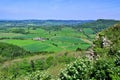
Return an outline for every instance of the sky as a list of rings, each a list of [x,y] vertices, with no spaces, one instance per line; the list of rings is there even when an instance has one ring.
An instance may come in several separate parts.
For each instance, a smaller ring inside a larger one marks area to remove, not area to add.
[[[88,20],[105,19],[113,19],[120,20],[120,0],[0,0],[0,19],[3,20],[7,19],[10,20],[16,20],[33,19],[41,19],[45,20],[48,19],[71,20]]]

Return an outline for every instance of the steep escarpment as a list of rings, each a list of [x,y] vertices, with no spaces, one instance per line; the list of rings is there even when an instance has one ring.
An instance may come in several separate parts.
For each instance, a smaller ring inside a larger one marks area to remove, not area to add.
[[[98,34],[96,40],[94,42],[94,49],[95,53],[101,55],[101,56],[104,55],[104,56],[107,55],[119,55],[120,53],[119,54],[120,50],[120,23],[115,25],[114,26],[107,29],[99,33]]]
[[[81,58],[83,59],[78,60],[67,67],[66,70],[63,71],[60,75],[60,80],[74,80],[72,79],[78,80],[76,79],[81,80],[120,80],[120,35],[119,37],[120,29],[120,24],[117,24],[112,27],[110,27],[110,28],[98,33],[96,39],[93,43],[93,47],[90,50],[86,51],[86,54],[89,59]],[[91,59],[93,60],[90,60]]]

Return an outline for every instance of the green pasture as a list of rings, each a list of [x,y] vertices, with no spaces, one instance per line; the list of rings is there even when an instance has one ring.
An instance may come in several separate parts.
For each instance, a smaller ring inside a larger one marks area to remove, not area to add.
[[[87,34],[93,34],[94,32],[94,30],[90,28],[83,28],[83,31]]]
[[[17,33],[1,33],[0,31],[0,38],[13,38],[19,36],[25,36],[23,34]]]
[[[68,51],[76,50],[78,47],[82,49],[87,49],[90,45],[82,41],[77,39],[73,39],[69,40],[70,38],[67,39],[66,37],[65,41],[63,38],[58,38],[58,40],[52,40],[54,41],[50,40],[42,41],[26,40],[15,40],[11,39],[5,40],[0,40],[3,42],[11,44],[16,45],[23,48],[28,51],[35,52],[40,52],[44,51],[49,52],[54,52],[65,51],[63,50]]]
[[[0,40],[3,42],[11,44],[16,45],[25,49],[28,51],[35,52],[39,52],[43,51],[54,52],[60,51],[61,49],[54,46],[50,44],[48,44],[50,43],[46,41],[46,42],[39,41],[27,40]]]

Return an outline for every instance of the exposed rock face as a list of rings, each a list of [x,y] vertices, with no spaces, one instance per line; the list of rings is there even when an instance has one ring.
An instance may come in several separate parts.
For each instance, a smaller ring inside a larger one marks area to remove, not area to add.
[[[96,54],[95,53],[92,49],[89,49],[89,50],[85,52],[86,56],[89,60],[93,60],[96,59],[97,60],[100,56]]]
[[[101,48],[110,47],[112,43],[104,34],[97,34],[95,41],[96,40],[100,40],[100,41],[101,46],[100,44]],[[93,45],[95,46],[94,43]]]
[[[103,35],[102,40],[102,45],[103,49],[105,47],[111,47],[109,46],[113,43],[105,37]]]
[[[107,46],[109,49],[112,43],[109,39],[106,39],[108,38],[104,36],[100,36],[96,38],[101,40],[101,48],[106,48]],[[96,59],[98,59],[100,56],[96,54],[93,50],[93,49],[95,45],[93,45],[93,47],[87,51],[86,52],[86,57],[91,60]]]
[[[91,60],[96,59],[98,59],[101,55],[101,57],[105,55],[110,55],[108,56],[113,55],[114,55],[118,57],[120,60],[120,33],[119,35],[120,31],[120,23],[116,25],[114,25],[114,26],[109,28],[106,30],[99,32],[96,36],[95,41],[94,41],[92,46],[91,49],[91,50],[86,51],[86,57]]]
[[[87,58],[91,60],[93,60],[94,56],[94,52],[91,48],[90,50],[86,51],[86,53],[85,53]]]

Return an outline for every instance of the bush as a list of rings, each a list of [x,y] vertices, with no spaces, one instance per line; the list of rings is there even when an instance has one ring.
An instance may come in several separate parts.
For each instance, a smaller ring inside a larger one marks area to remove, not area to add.
[[[113,74],[113,70],[114,64],[112,63],[110,63],[110,61],[103,60],[99,60],[96,62],[95,63],[93,66],[94,68],[90,77],[91,78],[98,80],[110,80],[113,78],[109,75]]]
[[[48,75],[46,71],[46,73],[38,71],[35,72],[34,71],[31,75],[30,73],[27,80],[51,80],[51,76],[49,74]]]
[[[89,78],[89,74],[90,76],[89,72],[91,72],[92,68],[92,64],[89,60],[85,59],[80,59],[82,60],[78,60],[68,66],[65,70],[61,72],[60,76],[60,80],[78,80],[76,79],[80,80],[84,80],[82,79],[86,80],[87,79],[88,80]]]
[[[65,70],[61,72],[60,77],[59,75],[60,80],[115,80],[120,78],[120,66],[116,67],[115,66],[114,62],[109,60],[107,61],[102,59],[101,61],[101,59],[97,61],[93,62],[86,59],[82,59],[78,60],[68,66]]]

